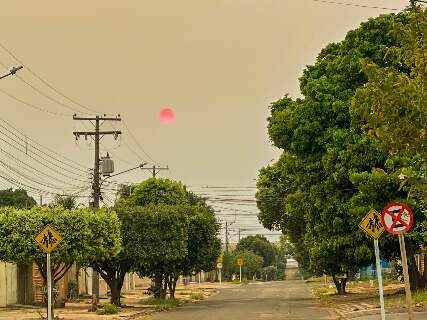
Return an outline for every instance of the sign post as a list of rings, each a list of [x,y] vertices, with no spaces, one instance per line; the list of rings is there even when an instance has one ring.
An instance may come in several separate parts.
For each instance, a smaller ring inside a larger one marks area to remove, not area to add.
[[[239,265],[240,273],[240,277],[239,279],[241,284],[242,280],[242,270],[243,260],[244,259],[240,258],[238,259],[237,260],[237,264]]]
[[[381,320],[385,320],[385,315],[384,296],[383,287],[382,274],[379,250],[378,239],[374,239],[374,243],[376,262],[376,267],[377,275],[379,290],[380,299],[381,315]]]
[[[52,307],[52,287],[51,268],[51,264],[50,253],[47,253],[47,300],[47,310],[48,320],[52,320],[52,313],[51,315]]]
[[[380,215],[375,209],[371,209],[368,213],[362,220],[359,225],[360,230],[361,229],[371,237],[374,239],[374,244],[376,263],[376,270],[378,282],[379,290],[380,301],[381,313],[381,319],[385,320],[385,316],[384,295],[383,288],[382,273],[380,261],[380,257],[378,241],[379,238],[385,230],[383,225],[380,220]]]
[[[52,299],[52,285],[51,262],[51,258],[50,253],[59,245],[63,238],[52,226],[46,225],[43,229],[34,239],[35,241],[46,254],[47,274],[46,273],[47,279],[47,320],[52,320],[53,316]]]
[[[217,258],[216,263],[217,261],[218,275],[218,276],[220,284],[221,287],[222,283],[222,276],[223,260],[223,256],[222,254]]]
[[[217,263],[217,267],[219,271],[219,280],[221,286],[222,283],[222,272],[223,264],[221,263]]]
[[[410,288],[410,284],[407,260],[406,250],[404,237],[404,233],[410,230],[414,222],[414,216],[412,211],[405,203],[389,203],[383,210],[381,216],[382,223],[388,232],[394,235],[398,235],[401,254],[402,267],[404,275],[406,299],[408,311],[408,320],[414,320],[414,313],[412,303],[412,298]]]

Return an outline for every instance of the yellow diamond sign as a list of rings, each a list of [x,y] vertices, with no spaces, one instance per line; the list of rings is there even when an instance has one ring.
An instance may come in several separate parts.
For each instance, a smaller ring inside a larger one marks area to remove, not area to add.
[[[237,258],[237,265],[242,266],[243,264],[243,259],[239,258],[238,260]]]
[[[216,262],[219,263],[223,263],[223,255],[221,255],[218,257],[217,258]]]
[[[41,249],[47,253],[51,253],[60,243],[63,239],[63,237],[50,225],[46,225],[43,229],[34,239],[39,246],[41,247]]]
[[[378,239],[385,230],[382,224],[381,220],[380,215],[375,209],[371,209],[368,213],[362,220],[359,225],[359,228],[362,230],[374,239]]]

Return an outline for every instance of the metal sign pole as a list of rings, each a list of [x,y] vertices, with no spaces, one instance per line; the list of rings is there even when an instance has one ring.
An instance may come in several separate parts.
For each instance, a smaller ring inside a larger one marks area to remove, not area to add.
[[[240,264],[240,284],[242,281],[242,267]]]
[[[47,253],[47,300],[48,298],[47,305],[47,310],[48,320],[52,320],[52,286],[51,279],[52,281],[51,274],[51,264],[50,253]]]
[[[408,310],[408,320],[413,320],[414,318],[414,314],[412,304],[412,300],[410,288],[409,276],[407,260],[405,243],[403,234],[402,233],[398,235],[401,253],[401,257],[404,276],[405,286],[406,299]]]
[[[381,320],[385,320],[385,316],[384,297],[383,288],[382,273],[380,261],[379,247],[377,239],[374,239],[375,256],[376,260],[376,267],[378,282],[380,299],[381,315]]]
[[[222,284],[222,270],[220,267],[219,272],[219,277],[220,287]]]

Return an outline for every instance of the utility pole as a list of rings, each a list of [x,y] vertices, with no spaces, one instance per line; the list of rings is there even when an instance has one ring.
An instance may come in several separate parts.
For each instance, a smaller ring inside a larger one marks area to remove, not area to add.
[[[226,230],[225,234],[226,238],[226,253],[230,252],[229,251],[229,247],[228,232],[228,223],[226,220]]]
[[[241,229],[239,227],[238,232],[238,242],[240,243],[241,236],[240,231],[241,233]]]
[[[152,167],[142,168],[140,169],[145,170],[150,170],[152,173],[152,177],[155,178],[156,178],[157,174],[162,170],[169,170],[168,166],[164,167],[160,167],[160,166],[153,165]]]
[[[101,124],[107,121],[121,121],[120,114],[116,117],[99,116],[93,117],[79,117],[78,118],[76,114],[72,116],[74,120],[90,121],[94,126],[94,131],[81,131],[73,132],[74,135],[77,141],[80,136],[84,136],[87,140],[87,136],[94,137],[95,147],[94,163],[93,182],[92,186],[93,192],[93,208],[97,209],[99,206],[101,196],[100,181],[100,154],[99,148],[100,140],[106,135],[113,135],[116,140],[121,133],[122,132],[117,130],[111,131],[100,131]],[[93,270],[92,277],[92,302],[91,311],[96,311],[98,303],[99,297],[99,273]]]

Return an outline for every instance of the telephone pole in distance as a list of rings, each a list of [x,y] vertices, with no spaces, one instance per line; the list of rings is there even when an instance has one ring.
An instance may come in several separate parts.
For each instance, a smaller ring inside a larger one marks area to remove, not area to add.
[[[155,178],[156,178],[157,174],[162,170],[169,170],[168,166],[164,167],[160,167],[160,166],[153,165],[152,167],[142,168],[140,169],[145,170],[150,170],[152,173],[152,177]]]

